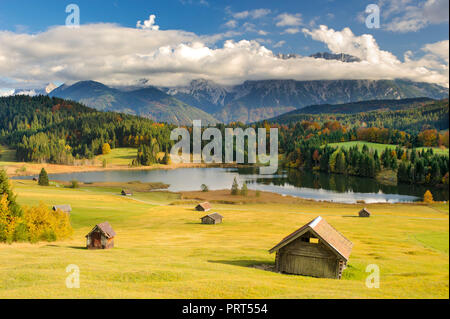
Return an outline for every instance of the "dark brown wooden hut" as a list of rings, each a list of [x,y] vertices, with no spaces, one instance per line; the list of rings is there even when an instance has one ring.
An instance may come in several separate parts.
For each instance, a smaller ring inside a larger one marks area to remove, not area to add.
[[[212,208],[210,203],[208,202],[204,202],[199,204],[194,208],[198,211],[202,211],[206,212],[210,210],[212,209],[210,208]]]
[[[371,213],[366,209],[368,208],[364,208],[360,211],[359,212],[359,217],[370,217],[371,215]]]
[[[217,213],[213,213],[202,217],[201,220],[202,224],[217,224],[222,223],[223,216]]]
[[[340,279],[347,263],[353,244],[319,216],[315,219],[283,239],[283,240],[269,251],[271,253],[276,252],[276,271],[285,273],[317,277]]]
[[[67,204],[63,204],[65,205],[54,205],[52,208],[53,212],[54,211],[60,210],[68,214],[70,214],[72,210],[71,205]]]
[[[121,192],[121,195],[126,196],[132,196],[133,194],[133,192],[132,191],[127,189],[123,189]]]
[[[99,224],[98,224],[86,235],[87,241],[86,245],[88,249],[109,249],[114,247],[114,238],[116,234],[108,222],[104,222]]]

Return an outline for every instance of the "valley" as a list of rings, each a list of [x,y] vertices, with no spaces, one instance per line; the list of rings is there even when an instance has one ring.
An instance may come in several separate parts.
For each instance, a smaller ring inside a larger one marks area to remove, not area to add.
[[[224,224],[213,226],[199,224],[202,213],[193,210],[194,204],[169,205],[180,198],[179,194],[153,192],[136,194],[136,200],[118,195],[122,187],[84,187],[77,189],[38,186],[33,181],[13,181],[20,205],[34,205],[43,199],[50,205],[56,203],[71,203],[73,210],[71,217],[74,233],[71,239],[49,243],[30,244],[26,243],[0,244],[0,297],[31,298],[211,298],[319,298],[448,298],[448,204],[379,204],[365,205],[374,213],[370,219],[352,218],[363,205],[323,203],[298,199],[294,201],[290,197],[275,199],[270,194],[262,193],[261,198],[265,203],[228,204],[212,203],[214,210],[224,215]],[[265,270],[273,266],[275,257],[267,251],[284,236],[319,215],[331,223],[355,243],[351,258],[342,280],[323,279],[280,274]],[[116,231],[116,247],[110,250],[98,251],[86,250],[84,237],[94,224],[108,220]],[[366,266],[374,263],[380,266],[381,274],[380,289],[369,289],[365,286]],[[66,266],[74,263],[80,268],[80,289],[65,289]],[[250,193],[248,198],[254,198],[254,193]]]

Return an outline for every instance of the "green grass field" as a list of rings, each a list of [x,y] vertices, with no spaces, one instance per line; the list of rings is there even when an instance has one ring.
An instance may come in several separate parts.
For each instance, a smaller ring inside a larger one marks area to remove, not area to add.
[[[385,144],[373,143],[369,142],[357,141],[349,141],[351,142],[331,143],[327,145],[334,147],[340,147],[347,148],[354,147],[356,144],[360,149],[365,145],[367,145],[369,149],[376,150],[380,153],[386,149],[387,148],[391,149],[395,149],[398,145]],[[433,150],[436,154],[445,155],[449,156],[449,150],[447,149],[442,149],[434,147]],[[426,149],[430,149],[426,147],[422,147],[415,150],[420,151],[423,149],[428,150]]]
[[[370,218],[353,218],[362,206],[302,201],[295,203],[228,205],[214,203],[214,210],[224,215],[224,223],[219,225],[201,225],[199,218],[203,214],[194,211],[192,206],[168,205],[174,200],[179,199],[179,195],[164,192],[138,193],[131,198],[118,196],[120,188],[89,187],[77,189],[38,186],[30,181],[13,181],[20,204],[35,205],[42,199],[49,205],[68,203],[73,207],[71,218],[74,229],[73,238],[65,241],[39,244],[16,243],[11,245],[0,244],[0,298],[449,298],[448,203],[429,206],[418,204],[387,204],[367,205],[374,215]],[[323,279],[274,273],[253,267],[273,263],[275,256],[268,253],[269,249],[279,242],[281,238],[320,215],[353,242],[354,246],[342,280]],[[109,220],[117,234],[114,249],[101,251],[85,250],[85,236],[95,224]],[[366,268],[370,264],[377,264],[381,270],[380,289],[370,289],[365,286]],[[65,287],[66,267],[70,264],[78,265],[80,272],[80,289],[69,289]]]
[[[0,145],[0,166],[8,165],[8,164],[12,162],[16,162],[16,157],[15,159],[16,154],[15,150],[14,150],[2,145]]]
[[[97,159],[102,162],[105,158],[106,160],[108,165],[127,165],[131,164],[132,160],[136,158],[137,153],[137,149],[135,148],[114,148],[116,149],[112,149],[110,153],[106,155],[101,155],[97,156]]]

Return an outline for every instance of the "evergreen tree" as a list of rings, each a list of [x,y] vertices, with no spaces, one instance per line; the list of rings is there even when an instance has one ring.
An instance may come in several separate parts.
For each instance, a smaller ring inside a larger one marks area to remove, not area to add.
[[[236,178],[235,176],[232,186],[231,191],[231,195],[238,195],[239,190],[239,186],[237,182]]]
[[[247,196],[248,192],[248,189],[247,184],[248,183],[244,182],[242,187],[241,190],[241,195],[243,196]]]
[[[17,204],[16,199],[16,197],[11,188],[9,180],[5,170],[1,169],[0,170],[0,197],[4,195],[5,193],[7,196],[8,206],[10,211],[12,215],[18,217],[22,216],[22,211],[21,207]]]
[[[39,176],[38,184],[41,186],[49,186],[49,182],[47,173],[45,169],[43,168],[42,168],[40,173]]]

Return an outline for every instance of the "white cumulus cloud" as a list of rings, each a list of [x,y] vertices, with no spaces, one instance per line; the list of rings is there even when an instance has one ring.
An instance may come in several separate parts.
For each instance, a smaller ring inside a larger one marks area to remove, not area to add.
[[[381,49],[372,35],[356,35],[348,28],[338,31],[324,26],[314,29],[302,29],[305,35],[326,44],[332,53],[346,53],[360,57],[362,62],[346,63],[335,60],[328,60],[300,57],[284,60],[279,58],[260,41],[248,40],[233,41],[228,38],[237,34],[233,32],[204,36],[180,30],[155,30],[146,33],[139,29],[123,27],[115,24],[92,24],[81,26],[77,29],[70,29],[63,26],[53,27],[41,33],[33,34],[0,31],[0,75],[15,85],[10,88],[41,88],[49,82],[68,83],[89,79],[99,81],[109,85],[122,85],[133,84],[139,79],[148,79],[152,85],[171,86],[183,85],[194,79],[203,78],[223,84],[236,84],[248,80],[278,79],[315,80],[355,79],[389,79],[400,78],[441,84],[448,87],[448,55],[444,52],[449,42],[431,43],[423,48],[421,57],[415,57],[413,53],[408,54],[402,61],[391,53]],[[286,42],[280,41],[273,46],[281,47]]]
[[[279,15],[274,19],[277,21],[276,26],[280,27],[289,26],[298,26],[302,25],[302,19],[301,14],[295,14],[283,13]]]
[[[137,22],[136,27],[142,29],[147,30],[151,30],[155,31],[159,30],[159,26],[157,25],[155,25],[156,16],[153,14],[151,14],[148,20],[145,20],[142,24],[140,20],[138,21]]]

